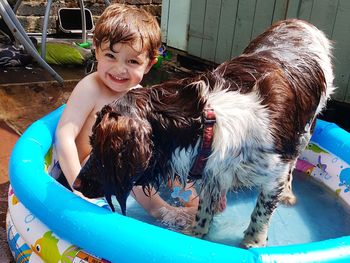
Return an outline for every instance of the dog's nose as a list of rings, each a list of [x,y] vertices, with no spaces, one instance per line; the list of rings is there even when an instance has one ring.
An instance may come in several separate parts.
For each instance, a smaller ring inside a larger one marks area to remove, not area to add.
[[[72,187],[74,187],[72,188],[78,191],[80,191],[81,185],[81,179],[77,178],[76,178],[74,182]]]

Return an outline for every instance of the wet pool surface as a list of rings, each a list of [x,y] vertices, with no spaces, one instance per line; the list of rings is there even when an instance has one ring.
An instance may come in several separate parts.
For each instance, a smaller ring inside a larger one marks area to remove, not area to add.
[[[293,190],[297,198],[297,204],[291,207],[280,205],[274,213],[270,225],[268,246],[274,246],[300,244],[330,239],[347,235],[350,235],[350,207],[337,197],[334,193],[322,186],[312,178],[303,174],[295,174],[293,181]],[[241,193],[231,194],[232,197],[229,202],[227,211],[221,215],[217,217],[214,223],[214,228],[212,232],[212,240],[231,245],[237,245],[243,236],[242,234],[249,222],[251,212],[254,208],[257,195],[253,190]]]
[[[280,205],[273,215],[270,225],[268,246],[279,246],[296,244],[300,244],[325,240],[350,235],[350,207],[341,200],[332,192],[321,185],[312,178],[301,173],[296,173],[293,182],[293,191],[297,197],[297,201],[296,205],[289,207]],[[222,213],[215,216],[210,230],[205,239],[216,242],[233,246],[238,246],[243,238],[243,232],[247,228],[250,221],[250,215],[255,206],[257,196],[257,192],[253,190],[246,190],[228,194],[228,201],[226,210]],[[134,200],[129,198],[127,212],[129,216],[148,223],[163,227],[165,226],[150,217]]]

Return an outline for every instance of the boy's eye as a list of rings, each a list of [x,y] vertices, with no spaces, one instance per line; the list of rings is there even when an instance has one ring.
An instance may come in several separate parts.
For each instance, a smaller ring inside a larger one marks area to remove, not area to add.
[[[132,59],[128,61],[130,62],[128,63],[133,64],[138,64],[136,65],[140,64],[140,62],[136,60]]]
[[[113,58],[112,59],[116,57],[114,55],[110,53],[106,53],[105,56],[109,58]]]

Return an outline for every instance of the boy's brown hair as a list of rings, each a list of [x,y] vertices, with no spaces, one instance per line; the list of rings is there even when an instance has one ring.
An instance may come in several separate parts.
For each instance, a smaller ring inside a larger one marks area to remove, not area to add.
[[[146,11],[131,5],[117,4],[112,4],[107,7],[97,22],[95,27],[93,39],[96,48],[100,48],[103,42],[109,41],[111,50],[113,50],[113,46],[117,43],[127,43],[132,46],[137,41],[141,41],[142,51],[147,50],[150,58],[152,60],[158,56],[158,50],[161,45],[161,35],[159,25],[155,17]]]

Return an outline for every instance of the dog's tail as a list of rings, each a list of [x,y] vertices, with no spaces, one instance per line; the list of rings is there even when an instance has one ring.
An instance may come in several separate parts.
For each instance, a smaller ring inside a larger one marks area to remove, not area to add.
[[[319,105],[316,111],[316,114],[320,113],[325,106],[327,101],[335,91],[335,87],[333,82],[334,80],[333,66],[332,61],[333,57],[332,52],[333,48],[333,44],[327,37],[324,32],[315,27],[315,26],[304,21],[298,21],[302,25],[305,30],[312,36],[314,41],[307,48],[316,55],[315,57],[321,68],[323,70],[326,83],[326,88],[324,96],[321,96]]]

